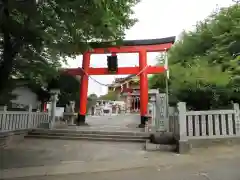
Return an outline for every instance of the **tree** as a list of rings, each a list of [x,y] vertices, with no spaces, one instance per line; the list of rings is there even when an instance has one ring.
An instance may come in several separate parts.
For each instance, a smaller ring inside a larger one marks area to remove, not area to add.
[[[87,107],[87,111],[89,111],[89,109],[95,105],[98,99],[98,96],[95,94],[91,94],[88,96]]]
[[[218,105],[220,105],[218,102],[221,96],[220,95],[222,91],[226,92],[227,88],[226,87],[229,82],[230,78],[230,74],[227,72],[222,72],[221,67],[216,65],[217,66],[211,66],[206,62],[202,61],[189,67],[184,67],[178,64],[173,65],[171,69],[172,77],[170,83],[170,94],[177,98],[179,101],[183,101],[188,103],[189,107],[193,109],[207,109],[214,108]]]
[[[181,40],[177,42],[171,50],[170,49],[169,57],[173,63],[180,62],[184,65],[189,64],[196,60],[199,61],[207,61],[211,64],[220,64],[228,67],[229,63],[233,59],[232,55],[239,51],[240,47],[240,35],[238,18],[240,17],[240,11],[239,13],[240,5],[236,4],[227,8],[223,8],[219,11],[212,14],[203,21],[199,22],[196,26],[196,30],[188,33],[184,32]]]
[[[99,97],[95,94],[91,94],[88,96],[88,100],[97,100],[98,98]]]
[[[80,96],[79,95],[79,87],[80,81],[79,79],[75,77],[65,73],[61,73],[57,78],[51,80],[48,84],[48,91],[49,93],[50,89],[55,89],[55,88],[60,90],[59,98],[58,102],[57,102],[59,106],[64,106],[70,102],[70,101],[74,101],[75,103],[75,108],[78,109],[79,109]]]
[[[0,94],[0,106],[3,106],[9,104],[11,100],[16,99],[17,97],[17,95],[12,93],[13,90],[16,86],[12,80],[8,82],[8,87],[4,89],[3,94]]]
[[[130,27],[137,21],[130,16],[134,13],[131,9],[139,0],[107,1],[85,0],[80,0],[65,1],[61,0],[41,1],[36,5],[35,0],[0,0],[0,88],[0,94],[3,93],[8,81],[12,75],[19,77],[26,77],[31,78],[40,83],[46,82],[50,78],[55,76],[57,68],[61,66],[61,62],[66,62],[66,57],[73,57],[92,47],[88,42],[95,41],[100,42],[108,40],[120,40],[123,38],[125,29]]]
[[[116,92],[112,91],[109,92],[105,95],[99,97],[100,100],[105,100],[116,101],[118,98],[118,96]]]
[[[170,78],[169,82],[170,96],[170,100],[173,104],[177,101],[183,101],[187,102],[188,106],[193,109],[202,109],[217,108],[229,105],[230,101],[233,100],[240,102],[240,98],[237,98],[236,93],[240,84],[239,77],[239,57],[233,55],[240,51],[240,26],[239,22],[240,14],[240,5],[237,3],[227,8],[223,8],[213,13],[203,21],[200,21],[196,26],[195,30],[190,32],[183,32],[179,41],[177,41],[168,53],[170,68]],[[155,75],[150,80],[150,85],[156,87],[163,88],[163,75]]]

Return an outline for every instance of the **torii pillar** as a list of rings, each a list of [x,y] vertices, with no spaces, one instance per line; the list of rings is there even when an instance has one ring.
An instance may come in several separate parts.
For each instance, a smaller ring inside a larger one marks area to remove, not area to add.
[[[148,72],[144,71],[144,67],[145,69],[147,65],[147,52],[145,50],[141,50],[139,53],[139,71],[143,71],[142,72],[140,75],[140,110],[141,122],[140,126],[143,125],[145,125],[145,123],[147,120],[147,116],[148,100],[148,80],[147,73]]]
[[[88,75],[90,63],[90,53],[87,52],[83,54],[82,69],[83,69],[85,73],[83,73],[81,77],[80,92],[80,107],[78,117],[77,124],[78,126],[81,125],[81,122],[85,122],[85,119],[87,111],[87,104],[88,86]]]

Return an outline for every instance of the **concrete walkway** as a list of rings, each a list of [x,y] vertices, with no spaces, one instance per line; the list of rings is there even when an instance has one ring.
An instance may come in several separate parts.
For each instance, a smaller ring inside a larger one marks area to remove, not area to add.
[[[45,176],[37,177],[28,177],[13,179],[16,180],[74,180],[78,179],[85,180],[121,180],[126,179],[126,180],[130,179],[137,180],[144,180],[148,179],[153,180],[160,180],[158,179],[165,180],[239,180],[240,174],[239,168],[240,166],[240,158],[233,159],[214,159],[211,161],[195,163],[187,163],[175,165],[157,166],[146,167],[140,168],[126,169],[122,170],[114,171],[91,173],[70,174],[66,175]]]
[[[140,123],[140,115],[138,114],[119,114],[121,115],[107,116],[87,116],[86,123],[90,125],[88,126],[83,126],[77,127],[78,130],[98,130],[103,131],[101,130],[108,131],[137,131],[135,132],[143,131],[143,129],[138,128],[138,126]],[[57,125],[56,128],[60,128],[62,129],[66,128],[66,127],[65,123],[64,125]],[[70,128],[72,129],[76,129],[77,128],[74,126]]]
[[[19,168],[27,167],[31,166],[56,165],[66,161],[75,161],[86,162],[103,160],[126,159],[140,155],[144,152],[141,144],[117,143],[98,142],[78,141],[47,140],[39,139],[25,139],[24,141],[14,145],[10,146],[6,149],[1,150],[0,157],[1,162],[0,165],[0,169]],[[90,126],[85,126],[76,128],[71,130],[82,130],[80,129],[89,130],[116,131],[132,131],[132,128],[139,131],[136,127],[139,122],[139,115],[121,115],[119,116],[88,117],[87,118],[87,122]]]
[[[123,155],[121,155],[114,157],[109,157],[104,159],[98,160],[94,159],[87,161],[74,160],[62,161],[57,164],[45,164],[42,166],[27,166],[23,167],[15,168],[4,169],[0,170],[0,177],[3,179],[7,179],[23,177],[39,176],[62,175],[70,174],[89,173],[103,172],[121,170],[140,168],[146,167],[163,167],[163,168],[175,166],[197,166],[200,164],[206,164],[213,163],[218,164],[217,161],[228,162],[233,164],[230,168],[236,167],[240,167],[240,146],[234,146],[230,147],[216,147],[208,149],[198,149],[187,155],[178,155],[173,153],[165,152],[147,152],[137,153],[138,151],[133,150],[132,154],[138,154],[132,157]],[[92,154],[88,152],[90,157]],[[236,162],[239,164],[234,164]]]
[[[151,178],[151,180],[158,179],[165,180],[179,180],[192,179],[197,180],[204,179],[208,179],[207,174],[205,177],[205,171],[213,174],[216,180],[235,180],[234,177],[240,177],[239,173],[240,161],[240,146],[221,146],[204,149],[197,149],[186,155],[179,155],[169,152],[147,152],[142,149],[142,144],[127,143],[105,142],[58,140],[30,139],[25,139],[24,141],[0,150],[0,179],[16,179],[20,178],[26,180],[60,180],[86,179],[88,180],[127,179],[132,179],[145,180]],[[101,128],[104,130],[123,130],[135,127],[139,122],[139,116],[136,115],[134,119],[132,116],[121,116],[90,119],[87,120],[91,127],[97,129]],[[223,176],[224,172],[232,176]],[[195,175],[199,173],[203,175]]]
[[[94,117],[88,116],[86,120],[86,122],[91,126],[87,127],[78,127],[81,129],[85,129],[87,128],[93,130],[117,131],[125,131],[123,130],[130,131],[141,131],[142,129],[137,128],[140,123],[140,115],[138,114],[121,114],[123,115],[109,116],[104,116]]]
[[[1,150],[0,157],[1,161],[0,165],[0,169],[5,169],[20,168],[42,166],[52,166],[60,164],[64,164],[66,162],[81,162],[86,163],[90,162],[103,161],[127,160],[133,158],[139,158],[143,157],[149,153],[142,150],[142,143],[130,143],[108,142],[98,141],[96,142],[92,141],[62,140],[40,139],[25,139],[24,141],[16,145],[9,146],[8,148]]]

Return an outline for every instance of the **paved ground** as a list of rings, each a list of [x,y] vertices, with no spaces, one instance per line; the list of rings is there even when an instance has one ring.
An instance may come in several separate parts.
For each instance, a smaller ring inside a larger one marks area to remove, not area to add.
[[[142,144],[128,143],[121,143],[97,142],[62,140],[58,140],[26,139],[25,141],[17,145],[11,146],[1,151],[0,156],[1,163],[0,164],[0,169],[16,168],[23,167],[35,166],[50,165],[55,165],[61,163],[78,161],[76,162],[90,162],[95,161],[108,160],[127,159],[133,157],[139,157],[144,156],[145,152],[142,149]]]
[[[93,179],[98,178],[98,175],[94,174],[94,172],[102,172],[101,177],[103,180],[109,174],[105,171],[112,171],[121,170],[125,177],[138,178],[146,177],[148,175],[153,171],[155,179],[157,178],[159,173],[163,173],[163,175],[166,179],[177,178],[179,173],[182,172],[181,177],[191,176],[198,171],[220,172],[219,173],[225,172],[231,174],[232,172],[239,175],[240,159],[240,146],[220,146],[207,149],[197,149],[186,155],[179,155],[169,152],[146,152],[142,150],[140,144],[117,143],[107,142],[88,142],[80,141],[31,140],[27,140],[17,146],[13,146],[1,152],[1,156],[0,157],[2,170],[0,170],[0,178],[9,178],[29,176],[56,175],[61,175],[61,178],[72,179],[77,176],[71,175],[65,176],[69,173],[88,173],[79,175],[80,178]],[[113,178],[120,176],[120,172],[111,172],[109,176]],[[176,168],[176,176],[172,176],[172,172],[167,172],[168,168],[172,169]],[[56,177],[43,177],[49,180]],[[146,171],[140,169],[146,167]],[[126,171],[126,169],[133,169],[130,171]]]
[[[142,129],[137,128],[140,122],[140,115],[138,114],[123,114],[125,115],[107,116],[96,116],[92,117],[88,116],[86,120],[86,124],[87,123],[90,125],[86,127],[86,126],[79,127],[78,129],[88,129],[95,130],[114,131],[120,131],[118,130],[125,131],[141,131]]]
[[[220,180],[240,180],[240,146],[220,146],[207,149],[197,149],[186,155],[179,155],[169,152],[147,152],[141,149],[143,144],[107,142],[94,142],[80,141],[27,139],[16,145],[7,147],[9,148],[0,151],[0,179],[16,179],[16,177],[23,177],[24,180],[63,180],[84,179],[88,180],[127,179],[134,179],[145,180],[151,178],[151,180],[158,179],[165,180],[186,180],[190,179],[197,180],[207,179]],[[125,116],[125,118],[119,117],[92,118],[87,120],[91,127],[89,128],[99,128],[111,130],[128,129],[128,126],[133,126],[129,128],[134,128],[139,121],[139,116],[131,117]],[[103,128],[101,127],[108,122],[108,125]],[[65,175],[69,173],[75,173],[75,175]],[[24,177],[25,176],[39,176],[37,177]]]
[[[123,129],[132,128],[136,129],[137,126],[140,122],[140,115],[138,114],[132,115],[134,114],[129,114],[131,115],[120,115],[112,116],[94,117],[88,117],[86,121],[90,126],[90,127],[98,129],[107,129],[114,128],[118,129],[122,128]]]
[[[1,162],[0,165],[0,169],[16,168],[32,166],[53,165],[68,161],[78,161],[85,162],[103,160],[117,159],[122,158],[126,158],[138,156],[144,154],[144,152],[142,149],[142,144],[116,143],[99,142],[75,141],[49,140],[30,139],[26,139],[25,141],[20,143],[13,146],[9,146],[7,149],[1,150],[0,157]],[[119,116],[88,117],[86,121],[90,126],[79,127],[78,129],[89,129],[109,131],[115,131],[119,130],[124,131],[140,131],[140,129],[136,128],[140,121],[139,115],[123,115]]]
[[[234,146],[232,147],[217,147],[209,149],[199,149],[194,151],[188,155],[177,155],[170,153],[162,152],[145,154],[143,159],[141,156],[129,158],[128,160],[124,159],[113,159],[110,161],[99,161],[80,163],[82,162],[70,162],[63,164],[60,166],[33,167],[7,170],[0,172],[3,179],[22,180],[67,180],[84,179],[89,180],[132,179],[145,180],[151,178],[151,180],[159,179],[164,180],[186,180],[190,179],[195,180],[240,180],[240,173],[239,169],[240,165],[240,153],[239,155],[240,146]],[[15,178],[17,177],[24,177],[25,178]],[[75,173],[73,174],[67,174],[69,173]]]
[[[240,165],[240,159],[239,159],[218,160],[209,162],[197,163],[191,163],[182,165],[162,166],[156,166],[141,168],[108,172],[89,173],[75,174],[71,175],[51,176],[47,176],[26,178],[19,178],[14,180],[74,180],[78,179],[85,180],[124,180],[122,179],[144,180],[148,179],[153,180],[160,180],[158,179],[165,180],[240,180],[240,173],[239,169]]]

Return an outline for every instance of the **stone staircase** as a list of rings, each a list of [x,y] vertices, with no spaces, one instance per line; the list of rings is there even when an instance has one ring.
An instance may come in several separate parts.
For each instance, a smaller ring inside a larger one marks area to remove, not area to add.
[[[30,131],[29,132],[25,138],[39,138],[52,139],[73,140],[84,140],[101,141],[105,141],[126,142],[131,142],[144,143],[151,138],[149,133],[141,132],[121,131],[117,131],[113,132],[109,131],[86,130],[82,130],[56,129],[51,130],[49,129],[34,129]]]
[[[30,131],[29,131],[25,138],[37,138],[48,139],[71,140],[76,140],[97,141],[101,141],[122,142],[143,143],[143,148],[147,151],[167,151],[176,152],[178,147],[177,142],[171,133],[158,133],[152,134],[144,132],[124,131],[118,131],[88,130],[84,130],[56,129],[34,129]]]

